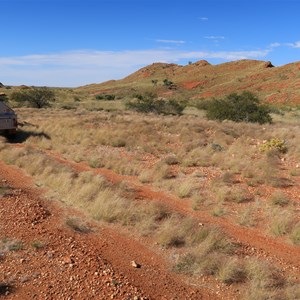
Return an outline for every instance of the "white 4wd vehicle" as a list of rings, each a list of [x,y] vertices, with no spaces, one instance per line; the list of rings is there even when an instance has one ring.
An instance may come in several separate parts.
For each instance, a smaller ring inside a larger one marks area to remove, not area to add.
[[[4,133],[9,135],[13,135],[16,134],[17,128],[18,127],[17,116],[13,110],[7,106],[7,104],[2,101],[0,101],[0,133]]]

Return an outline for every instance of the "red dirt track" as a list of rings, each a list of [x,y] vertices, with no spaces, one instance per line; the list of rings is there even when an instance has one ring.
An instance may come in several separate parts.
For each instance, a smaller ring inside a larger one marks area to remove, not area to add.
[[[147,199],[151,201],[160,201],[166,204],[171,208],[183,214],[198,218],[200,222],[219,226],[238,243],[242,243],[245,247],[251,249],[251,255],[254,255],[273,258],[281,264],[286,264],[290,269],[300,273],[300,252],[298,247],[285,243],[279,238],[274,238],[266,235],[257,229],[244,227],[231,223],[228,219],[214,217],[205,212],[191,210],[191,209],[187,203],[162,191],[156,191],[148,185],[143,185],[133,176],[125,176],[117,174],[110,170],[104,169],[100,169],[94,170],[84,163],[76,163],[68,161],[56,155],[50,155],[62,163],[70,166],[74,169],[79,172],[91,170],[106,177],[109,180],[114,183],[122,181],[127,181],[133,186],[136,191],[136,198]]]
[[[217,299],[216,295],[208,289],[193,289],[183,282],[182,278],[171,272],[162,258],[138,242],[126,237],[112,229],[106,228],[98,228],[93,225],[93,232],[85,234],[76,232],[64,225],[64,215],[77,213],[65,208],[55,202],[51,202],[41,199],[40,192],[35,189],[31,180],[15,168],[0,162],[0,180],[14,189],[7,195],[0,197],[1,211],[0,227],[1,237],[22,241],[23,250],[5,252],[1,257],[0,266],[0,282],[11,285],[7,290],[5,299]],[[35,241],[41,241],[44,245],[41,249],[35,249],[30,245]],[[131,264],[133,260],[140,264],[142,268],[133,268]]]
[[[10,283],[5,299],[146,299],[236,299],[237,295],[232,288],[224,289],[219,293],[219,282],[193,286],[187,284],[184,277],[171,271],[171,266],[155,247],[137,237],[127,234],[116,226],[103,227],[103,225],[88,223],[94,230],[89,233],[79,233],[65,225],[66,216],[82,215],[78,212],[63,206],[58,202],[43,199],[43,191],[35,187],[33,180],[18,169],[0,162],[0,182],[13,188],[8,195],[0,196],[0,237],[22,241],[23,249],[5,252],[0,258],[0,283]],[[242,227],[224,218],[216,218],[205,212],[193,211],[187,202],[161,191],[157,191],[150,185],[142,185],[135,176],[123,176],[106,169],[92,169],[85,163],[76,163],[62,158],[60,154],[48,151],[44,153],[59,162],[72,168],[77,172],[91,171],[104,176],[113,183],[124,181],[133,188],[135,198],[162,202],[174,211],[198,219],[201,223],[220,227],[235,242],[241,244],[240,254],[266,259],[273,264],[281,267],[284,272],[294,277],[300,273],[300,257],[299,248],[286,243],[280,239],[267,236],[258,229]],[[40,249],[36,249],[31,245],[35,241],[40,241],[45,245]],[[132,260],[140,264],[142,268],[134,268],[131,264]]]

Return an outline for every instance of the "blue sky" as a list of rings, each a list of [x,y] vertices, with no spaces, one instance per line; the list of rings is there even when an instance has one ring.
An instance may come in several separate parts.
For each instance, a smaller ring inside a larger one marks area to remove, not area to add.
[[[187,0],[183,1],[169,0],[0,0],[1,13],[0,58],[0,83],[14,85],[78,86],[91,83],[97,83],[112,79],[120,79],[146,65],[156,62],[178,63],[182,65],[202,59],[214,64],[241,59],[269,60],[276,66],[282,65],[300,60],[300,0]]]

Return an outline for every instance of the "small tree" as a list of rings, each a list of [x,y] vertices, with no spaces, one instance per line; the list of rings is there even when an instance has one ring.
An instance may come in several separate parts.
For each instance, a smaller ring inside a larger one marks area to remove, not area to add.
[[[166,79],[163,80],[163,84],[164,86],[168,86],[168,87],[172,85],[174,83],[172,81],[166,78]]]
[[[0,101],[7,102],[8,100],[8,98],[6,94],[2,93],[0,93]]]
[[[99,94],[101,95],[96,95],[95,99],[96,98],[98,100],[107,100],[112,101],[110,100],[115,100],[115,95],[109,94]]]
[[[151,92],[149,93],[145,93],[144,95],[140,95],[140,94],[135,95],[135,99],[131,101],[126,103],[127,108],[133,110],[144,113],[147,113],[152,112],[157,114],[174,115],[181,115],[185,107],[185,103],[180,103],[175,100],[171,99],[166,100],[162,99],[158,99],[156,94]]]
[[[140,112],[146,113],[151,112],[155,110],[155,100],[157,97],[158,96],[154,93],[150,92],[146,92],[145,94],[135,94],[133,95],[134,99],[133,100],[126,103],[126,107],[129,109],[134,110]]]
[[[156,79],[155,79],[151,80],[151,81],[154,87],[156,87],[158,82],[158,80]]]
[[[49,88],[44,87],[42,88],[30,88],[30,89],[12,93],[11,98],[13,100],[21,104],[24,104],[30,107],[38,108],[42,108],[49,107],[51,103],[51,102],[55,101],[55,97],[54,92],[49,89]]]
[[[244,92],[239,95],[235,93],[229,95],[224,98],[226,99],[214,99],[206,103],[207,117],[210,119],[220,120],[220,121],[228,119],[237,122],[250,122],[262,124],[265,123],[271,123],[272,119],[269,113],[269,109],[265,106],[259,104],[259,100],[256,96],[249,92]]]

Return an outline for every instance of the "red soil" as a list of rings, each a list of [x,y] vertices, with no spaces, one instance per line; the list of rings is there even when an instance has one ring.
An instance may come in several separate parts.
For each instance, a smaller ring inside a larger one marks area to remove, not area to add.
[[[183,201],[162,191],[157,191],[150,185],[142,185],[135,176],[126,176],[117,174],[111,170],[103,169],[92,169],[85,162],[79,163],[71,162],[64,159],[59,155],[51,153],[51,156],[56,158],[58,161],[71,167],[78,172],[87,171],[93,171],[104,176],[109,180],[114,183],[125,181],[132,185],[132,186],[136,192],[136,199],[147,199],[150,201],[160,201],[166,204],[171,208],[185,215],[188,215],[199,219],[199,222],[219,226],[237,242],[243,244],[245,249],[251,248],[252,254],[250,255],[257,256],[268,257],[270,260],[276,261],[285,266],[286,269],[293,270],[300,273],[300,253],[298,247],[285,243],[279,238],[275,238],[270,236],[266,236],[263,232],[256,228],[249,228],[235,224],[224,218],[217,218],[212,216],[208,213],[203,211],[193,211],[187,201]]]
[[[31,179],[25,176],[17,169],[0,162],[0,179],[4,184],[14,188],[9,194],[0,197],[0,229],[1,237],[22,242],[23,248],[16,251],[6,251],[1,253],[0,270],[0,284],[7,284],[6,299],[125,299],[218,299],[217,295],[208,289],[193,288],[184,283],[181,277],[169,271],[169,265],[153,251],[145,247],[136,240],[127,237],[112,228],[101,228],[94,224],[88,224],[93,228],[93,232],[84,234],[75,231],[67,227],[64,223],[66,216],[81,215],[77,212],[61,206],[56,202],[51,202],[41,199],[41,192],[34,187]],[[43,244],[40,249],[36,249],[30,245],[37,241]],[[135,261],[142,266],[136,269],[131,265],[131,261]]]
[[[180,276],[170,271],[170,266],[148,242],[126,234],[119,228],[112,227],[104,228],[96,224],[89,224],[93,229],[92,233],[84,234],[76,232],[64,224],[67,215],[81,215],[77,212],[61,206],[57,203],[42,200],[42,192],[35,188],[31,179],[25,176],[17,169],[0,162],[0,180],[15,188],[11,194],[0,198],[0,232],[2,237],[20,240],[24,243],[24,250],[6,252],[0,263],[0,282],[10,282],[14,288],[6,298],[11,299],[199,299],[236,299],[234,290],[224,288],[219,296],[215,293],[221,286],[217,283],[206,283],[210,288],[188,286]],[[104,176],[113,183],[124,181],[133,188],[133,198],[162,202],[175,211],[197,219],[204,225],[218,226],[236,242],[240,244],[239,254],[261,258],[278,266],[289,275],[295,277],[300,273],[300,253],[298,247],[288,244],[281,239],[267,236],[258,228],[247,228],[236,224],[225,218],[217,218],[204,211],[193,211],[188,201],[184,201],[162,191],[157,191],[150,185],[142,185],[135,176],[123,176],[106,169],[92,169],[85,163],[76,163],[63,158],[59,154],[48,151],[46,154],[63,164],[73,168],[76,172],[91,171]],[[46,243],[44,247],[35,250],[29,245],[36,240]],[[141,264],[142,268],[132,268],[130,261],[135,261]],[[213,286],[216,290],[212,291]]]
[[[183,86],[184,88],[190,90],[188,89],[193,89],[198,87],[198,86],[206,84],[208,81],[207,80],[203,81],[189,82],[183,83]]]

